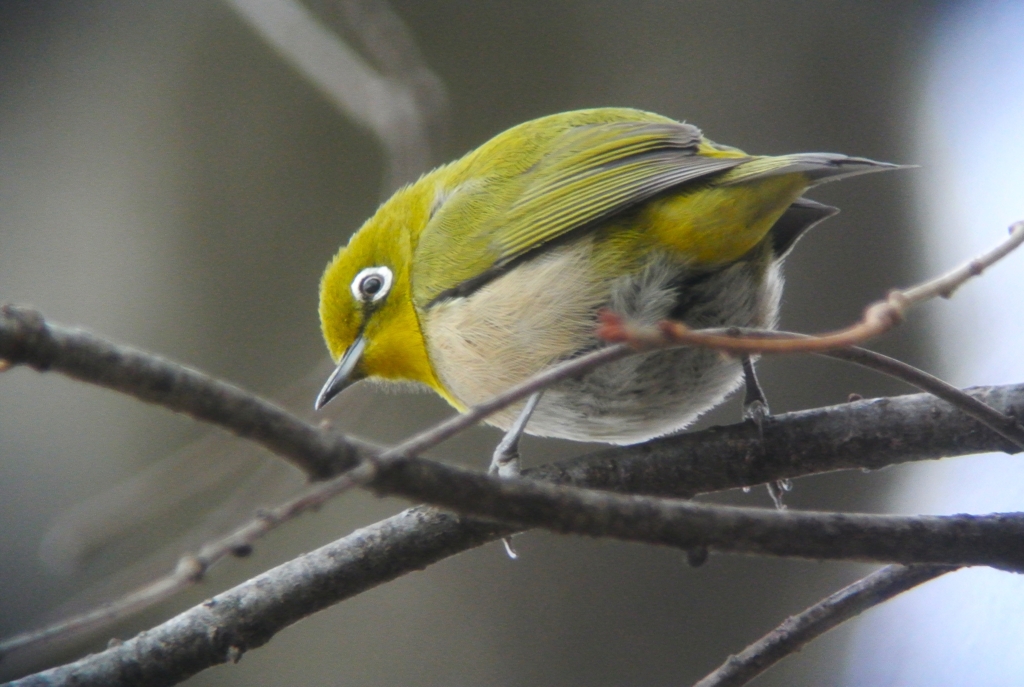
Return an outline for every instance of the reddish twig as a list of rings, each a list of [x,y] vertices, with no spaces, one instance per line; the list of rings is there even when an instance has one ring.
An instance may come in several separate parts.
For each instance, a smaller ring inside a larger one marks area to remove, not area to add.
[[[602,313],[599,335],[607,341],[628,343],[637,348],[662,347],[669,345],[683,345],[715,349],[734,354],[803,353],[819,353],[860,344],[884,333],[901,323],[907,309],[922,302],[938,297],[949,298],[966,281],[981,274],[989,267],[1017,248],[1024,240],[1024,220],[1011,225],[1007,239],[988,252],[975,258],[939,277],[908,289],[891,291],[886,299],[868,306],[861,321],[849,327],[836,331],[808,337],[768,338],[758,335],[745,336],[724,331],[691,329],[681,322],[663,321],[655,327],[634,327],[615,314],[608,312]]]

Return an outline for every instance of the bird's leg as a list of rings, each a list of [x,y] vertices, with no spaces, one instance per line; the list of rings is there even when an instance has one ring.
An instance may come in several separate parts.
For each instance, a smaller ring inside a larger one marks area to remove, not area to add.
[[[743,420],[751,420],[757,425],[759,432],[763,439],[763,420],[769,416],[770,412],[765,396],[756,376],[753,363],[749,355],[743,354],[742,359],[742,364],[745,386],[745,393],[743,407]]]
[[[764,449],[763,425],[770,412],[765,396],[756,376],[753,363],[749,355],[742,355],[742,363],[745,385],[745,392],[743,410],[743,419],[753,421],[758,429],[759,445],[763,455]],[[791,483],[787,480],[778,480],[767,485],[769,494],[777,509],[784,510],[783,493],[791,489]]]
[[[536,392],[528,398],[519,415],[499,443],[494,451],[488,474],[504,477],[514,477],[520,474],[520,465],[518,448],[520,439],[530,418],[536,407],[543,392]]]
[[[787,508],[783,501],[783,496],[785,492],[791,491],[792,487],[792,482],[788,479],[781,479],[767,483],[768,492],[775,506],[779,510],[786,510]]]
[[[543,391],[539,391],[529,397],[522,410],[495,449],[489,469],[488,474],[504,477],[517,477],[520,473],[520,458],[518,448],[520,439],[531,416],[539,401]],[[511,537],[504,537],[502,541],[509,557],[513,559],[518,558],[517,554],[512,546]]]

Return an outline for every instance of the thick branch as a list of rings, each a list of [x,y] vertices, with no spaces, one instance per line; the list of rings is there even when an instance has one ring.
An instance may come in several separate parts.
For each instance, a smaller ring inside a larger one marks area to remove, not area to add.
[[[857,401],[840,405],[771,416],[763,423],[763,441],[753,423],[743,423],[659,439],[642,444],[608,449],[538,469],[530,476],[595,488],[644,494],[682,497],[845,469],[877,469],[896,464],[993,451],[1015,453],[1017,447],[929,393]],[[974,397],[1008,415],[1024,416],[1024,384],[966,390]]]
[[[851,347],[827,352],[821,355],[842,360],[863,366],[902,380],[951,404],[967,415],[981,422],[1005,438],[1019,448],[1024,449],[1024,427],[1012,416],[1001,413],[990,406],[935,376],[908,364],[873,351],[857,347]]]
[[[413,508],[270,570],[106,651],[10,683],[10,687],[73,685],[80,687],[143,687],[173,685],[209,667],[239,659],[245,651],[264,645],[276,632],[310,614],[400,576],[492,539],[508,531],[427,508]]]
[[[240,658],[243,652],[266,643],[276,632],[312,613],[378,585],[452,555],[513,532],[512,528],[498,526],[419,506],[364,529],[260,575],[124,643],[81,660],[11,683],[12,687],[71,685],[145,686],[173,684],[208,667]]]
[[[694,549],[807,558],[880,562],[986,565],[1018,571],[1024,570],[1024,513],[944,516],[905,516],[829,513],[717,506],[675,499],[624,495],[588,489],[570,488],[534,480],[502,479],[457,468],[438,469],[425,461],[399,460],[381,466],[370,487],[381,494],[398,495],[519,526]]]
[[[213,606],[199,606],[131,641],[71,665],[57,668],[18,684],[66,684],[66,679],[85,684],[161,684],[169,684],[212,665],[236,658],[239,650],[258,647],[279,630],[318,610],[460,551],[513,532],[514,528],[494,525],[425,508],[414,508],[284,565],[219,596]],[[754,461],[745,460],[756,432],[745,424],[660,440],[649,445],[610,450],[533,471],[528,475],[592,486],[686,494],[758,483],[769,470],[771,479],[845,467],[880,467],[888,463],[997,449],[1002,441],[937,400],[922,394],[778,416],[766,426],[767,457]],[[977,396],[1005,411],[1024,409],[1024,386],[977,390]],[[777,442],[797,449],[799,432],[809,439],[808,451],[780,451]],[[862,436],[849,430],[864,422],[877,424]],[[144,680],[138,661],[146,655]],[[152,647],[162,647],[156,655],[148,656]],[[122,673],[132,678],[117,682]]]

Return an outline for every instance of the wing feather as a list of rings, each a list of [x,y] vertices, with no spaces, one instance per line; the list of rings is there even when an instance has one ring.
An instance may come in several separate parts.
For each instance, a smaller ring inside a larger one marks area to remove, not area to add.
[[[444,299],[467,295],[515,263],[570,233],[583,230],[667,190],[733,168],[752,159],[736,152],[709,148],[695,126],[660,120],[606,122],[569,127],[546,145],[536,145],[537,154],[518,174],[485,174],[482,183],[472,164],[455,176],[465,180],[440,209],[420,237],[417,264],[423,267],[417,269],[416,301],[430,305]],[[458,255],[452,255],[451,245],[459,245]],[[499,141],[491,155],[502,153]]]

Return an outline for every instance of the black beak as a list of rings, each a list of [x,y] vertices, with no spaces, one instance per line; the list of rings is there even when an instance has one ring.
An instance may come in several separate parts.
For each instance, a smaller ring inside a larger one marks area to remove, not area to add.
[[[330,376],[317,397],[314,406],[315,410],[319,410],[350,385],[356,382],[359,378],[353,376],[353,372],[361,358],[366,344],[364,337],[360,334],[345,352],[336,368]]]

